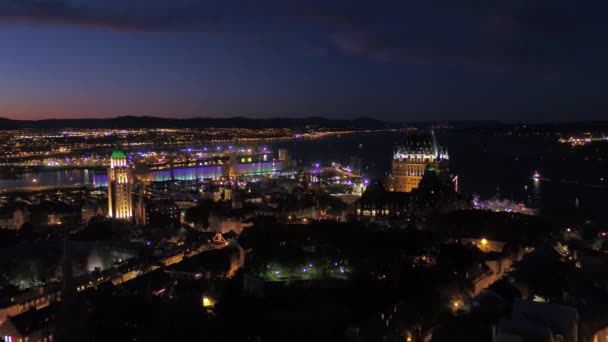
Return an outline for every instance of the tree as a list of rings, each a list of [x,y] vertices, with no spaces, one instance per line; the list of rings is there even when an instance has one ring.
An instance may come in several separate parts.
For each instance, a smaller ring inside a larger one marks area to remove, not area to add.
[[[197,206],[187,209],[185,213],[185,220],[192,223],[205,229],[209,227],[209,219],[210,213],[213,207],[214,203],[212,200],[202,200]]]
[[[318,200],[319,209],[326,210],[329,214],[336,215],[341,215],[343,211],[348,207],[341,199],[331,195],[323,193],[317,196]]]

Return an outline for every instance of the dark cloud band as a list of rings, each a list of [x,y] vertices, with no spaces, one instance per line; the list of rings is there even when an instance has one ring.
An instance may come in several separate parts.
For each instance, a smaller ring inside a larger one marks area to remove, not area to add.
[[[218,30],[218,17],[212,14],[209,9],[200,2],[179,0],[161,1],[156,0],[142,1],[124,1],[116,0],[102,1],[34,0],[5,0],[0,2],[0,23],[31,23],[86,26],[120,30],[153,31],[190,30],[213,31]]]

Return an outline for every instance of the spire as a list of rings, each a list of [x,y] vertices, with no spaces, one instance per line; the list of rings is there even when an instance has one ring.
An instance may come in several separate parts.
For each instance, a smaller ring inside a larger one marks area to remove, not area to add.
[[[111,156],[111,158],[115,158],[120,159],[118,158],[126,159],[127,157],[121,146],[119,142],[116,142],[116,144]]]
[[[120,159],[121,158],[126,159],[126,153],[125,153],[118,134],[114,133],[113,137],[114,139],[114,147],[112,153],[111,158],[116,158]]]

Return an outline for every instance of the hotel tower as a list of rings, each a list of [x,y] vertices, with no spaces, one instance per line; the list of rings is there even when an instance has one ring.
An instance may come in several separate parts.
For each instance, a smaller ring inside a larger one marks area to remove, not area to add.
[[[403,144],[397,146],[394,152],[392,164],[391,173],[386,184],[386,190],[393,192],[409,192],[418,187],[427,167],[433,167],[439,173],[445,169],[449,157],[447,151],[442,149],[438,145],[433,131],[429,132],[419,132],[407,135]]]

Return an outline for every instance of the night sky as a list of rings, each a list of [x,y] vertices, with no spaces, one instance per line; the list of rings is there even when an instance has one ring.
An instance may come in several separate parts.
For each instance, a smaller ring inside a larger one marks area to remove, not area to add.
[[[428,0],[422,1],[244,0],[0,0],[0,116],[25,119],[143,115],[170,117],[227,116],[271,117],[321,116],[341,118],[368,116],[386,120],[496,119],[506,121],[543,121],[608,118],[608,26],[606,1],[492,1]]]

